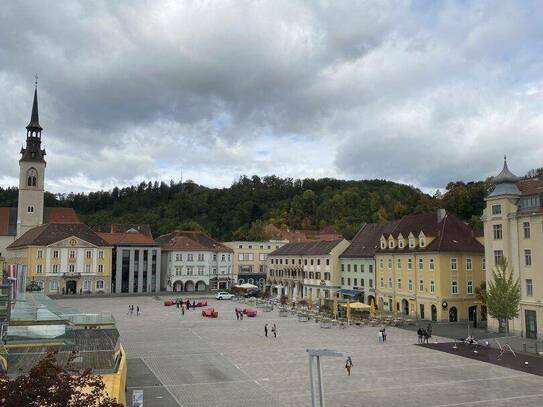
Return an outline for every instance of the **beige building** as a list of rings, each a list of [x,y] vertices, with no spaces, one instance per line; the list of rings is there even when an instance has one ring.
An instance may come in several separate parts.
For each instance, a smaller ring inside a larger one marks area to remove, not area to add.
[[[502,257],[506,258],[515,278],[519,278],[521,285],[521,297],[519,317],[509,322],[509,329],[513,333],[531,338],[543,337],[538,331],[538,326],[543,326],[543,250],[543,208],[541,204],[541,200],[543,189],[543,179],[537,177],[521,180],[510,172],[505,161],[502,171],[494,178],[495,188],[486,199],[486,207],[483,213],[485,236],[486,278],[488,282],[492,277],[492,270]],[[498,321],[489,318],[489,328],[496,330],[500,329]]]
[[[302,298],[306,299],[333,298],[341,288],[341,263],[339,257],[350,244],[345,240],[299,242],[286,244],[268,255],[268,265],[269,269],[267,282],[271,293],[277,296],[285,295],[297,299]]]
[[[232,249],[234,253],[232,265],[233,267],[234,281],[238,284],[250,283],[256,285],[260,288],[264,289],[268,270],[268,255],[289,242],[284,240],[271,240],[269,241],[237,241],[225,242],[224,245]]]
[[[453,215],[440,208],[435,212],[404,216],[395,226],[391,232],[381,236],[380,245],[376,253],[377,301],[379,309],[425,320],[455,322],[468,320],[475,323],[486,320],[486,309],[476,300],[475,289],[480,285],[484,275],[483,270],[484,248],[472,229]]]

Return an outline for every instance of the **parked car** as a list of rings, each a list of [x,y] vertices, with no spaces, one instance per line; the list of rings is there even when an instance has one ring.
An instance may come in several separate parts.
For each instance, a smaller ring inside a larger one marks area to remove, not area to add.
[[[251,291],[247,291],[243,296],[246,298],[254,297],[258,297],[260,294],[260,290],[249,290]]]
[[[42,288],[34,281],[33,281],[28,284],[27,283],[26,290],[28,292],[37,292],[42,291]]]
[[[234,298],[234,295],[227,292],[217,292],[215,297],[216,297],[217,300],[221,300],[225,299],[230,300]]]
[[[204,317],[213,318],[217,318],[218,316],[218,312],[213,309],[215,308],[204,308],[202,311],[202,316]]]

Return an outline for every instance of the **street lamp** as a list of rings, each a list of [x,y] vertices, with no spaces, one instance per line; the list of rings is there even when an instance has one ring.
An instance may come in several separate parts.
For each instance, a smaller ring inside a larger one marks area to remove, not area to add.
[[[309,356],[310,392],[311,390],[312,407],[317,407],[316,391],[315,387],[314,378],[314,370],[313,365],[315,360],[316,364],[318,385],[319,402],[318,406],[325,407],[324,394],[324,386],[322,376],[322,372],[320,362],[320,356],[337,357],[343,357],[344,353],[326,349],[307,349]]]

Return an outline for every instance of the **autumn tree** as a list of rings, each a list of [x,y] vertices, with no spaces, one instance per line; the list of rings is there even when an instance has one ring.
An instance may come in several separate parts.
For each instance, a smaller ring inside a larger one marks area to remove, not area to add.
[[[91,369],[81,370],[77,369],[74,362],[77,357],[77,352],[72,352],[69,356],[66,364],[62,365],[57,359],[58,354],[57,350],[49,350],[43,358],[25,374],[12,378],[5,375],[0,375],[0,405],[6,407],[123,407],[123,405],[110,398],[105,391],[105,386],[100,376],[92,374]]]

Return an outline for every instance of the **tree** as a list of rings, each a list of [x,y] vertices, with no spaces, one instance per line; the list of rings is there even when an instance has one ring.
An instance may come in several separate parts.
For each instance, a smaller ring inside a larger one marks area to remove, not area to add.
[[[480,286],[475,288],[475,293],[477,300],[481,302],[483,304],[487,304],[487,294],[486,289],[487,291],[486,285],[486,281],[482,281],[480,285],[478,285]]]
[[[0,375],[0,405],[7,407],[18,407],[22,406],[31,407],[123,407],[123,405],[110,398],[105,391],[105,386],[100,376],[95,375],[88,369],[81,371],[76,368],[74,362],[77,356],[77,352],[71,352],[65,365],[61,365],[57,360],[58,351],[50,349],[42,359],[25,374],[20,375],[15,378],[11,378],[6,375]]]
[[[508,272],[508,266],[506,258],[502,258],[501,262],[492,270],[492,280],[487,282],[486,299],[489,314],[500,322],[500,331],[504,325],[506,333],[509,333],[509,320],[515,318],[519,315],[520,293],[520,283],[519,279],[514,280],[512,270]]]

